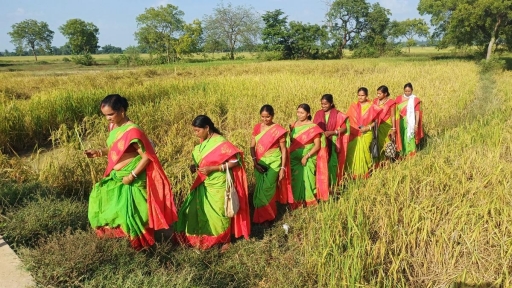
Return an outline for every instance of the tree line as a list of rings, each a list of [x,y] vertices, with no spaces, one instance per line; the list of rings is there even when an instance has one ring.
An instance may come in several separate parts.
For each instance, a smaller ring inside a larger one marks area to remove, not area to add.
[[[138,46],[130,46],[126,50],[149,54],[160,58],[165,63],[173,62],[192,53],[208,53],[227,52],[230,59],[235,59],[235,51],[240,50],[265,52],[270,59],[328,59],[343,58],[345,50],[351,50],[354,57],[374,57],[401,52],[402,45],[409,47],[415,46],[419,37],[440,48],[478,46],[488,60],[498,44],[508,50],[512,45],[512,0],[420,0],[418,7],[419,14],[431,16],[430,26],[421,18],[398,21],[390,19],[391,11],[376,3],[371,4],[365,0],[335,0],[326,3],[328,11],[323,25],[288,21],[288,17],[280,8],[260,15],[251,7],[220,3],[211,14],[187,24],[184,20],[184,12],[172,4],[148,8],[136,17],[137,29],[134,34]],[[99,28],[93,23],[78,19],[71,19],[57,28],[68,41],[61,47],[51,46],[54,33],[46,22],[29,19],[12,25],[12,31],[8,33],[16,49],[15,55],[31,54],[37,59],[37,54],[79,55],[123,53],[123,49],[110,45],[98,46]],[[12,54],[5,50],[4,54]]]

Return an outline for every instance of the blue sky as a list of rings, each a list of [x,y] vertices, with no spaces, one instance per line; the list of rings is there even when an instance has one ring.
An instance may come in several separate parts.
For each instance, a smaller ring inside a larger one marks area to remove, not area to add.
[[[26,19],[34,19],[38,21],[45,21],[55,33],[52,45],[60,48],[66,41],[57,28],[70,19],[79,18],[88,22],[93,22],[99,29],[99,46],[109,44],[124,48],[128,46],[137,44],[133,35],[137,28],[135,19],[139,14],[143,13],[145,8],[168,4],[173,4],[183,11],[185,21],[190,22],[195,19],[203,19],[203,16],[211,14],[220,1],[168,0],[126,0],[122,1],[104,0],[95,0],[81,1],[63,0],[20,0],[12,1],[2,0],[0,12],[0,51],[9,50],[14,50],[10,37],[7,33],[12,30],[11,26]],[[320,24],[324,21],[327,8],[324,0],[260,0],[256,1],[240,0],[223,1],[235,5],[251,6],[260,14],[277,9],[281,9],[286,14],[290,20]],[[418,0],[384,0],[378,1],[370,0],[371,3],[378,2],[384,7],[390,9],[392,14],[391,19],[401,20],[420,17],[417,10]]]

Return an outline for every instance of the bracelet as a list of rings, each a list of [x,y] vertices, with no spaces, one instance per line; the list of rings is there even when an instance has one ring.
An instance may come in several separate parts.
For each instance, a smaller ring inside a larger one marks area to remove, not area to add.
[[[309,152],[307,154],[308,158],[311,158],[311,156]]]
[[[285,170],[286,169],[283,165],[282,167],[279,168]]]
[[[102,149],[98,149],[99,155],[99,157],[102,157]]]
[[[137,178],[137,176],[134,171],[133,169],[131,172],[131,175],[135,178]]]
[[[396,128],[394,127],[392,127],[391,130],[396,130]]]
[[[371,130],[372,129],[371,125],[368,125],[368,129]]]
[[[335,135],[338,135],[338,130],[336,128],[335,133]]]
[[[251,158],[254,160],[257,158],[255,156]]]

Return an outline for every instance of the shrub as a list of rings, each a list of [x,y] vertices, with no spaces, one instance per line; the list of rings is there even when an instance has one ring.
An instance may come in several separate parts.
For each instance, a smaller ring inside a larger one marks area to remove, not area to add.
[[[480,61],[480,67],[481,71],[485,73],[487,72],[500,71],[504,71],[506,66],[506,61],[495,57],[492,58],[486,61],[485,59]]]
[[[76,64],[80,65],[87,66],[95,65],[96,63],[94,59],[91,54],[87,53],[86,54],[78,55],[72,57],[72,61]]]
[[[62,60],[64,62],[71,62],[71,60],[67,57],[63,57]]]

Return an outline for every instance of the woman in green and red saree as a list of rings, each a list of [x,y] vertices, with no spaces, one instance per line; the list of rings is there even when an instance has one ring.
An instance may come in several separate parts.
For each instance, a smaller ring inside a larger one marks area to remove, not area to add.
[[[347,113],[350,123],[350,133],[347,153],[346,166],[346,171],[353,179],[364,178],[368,178],[371,172],[373,164],[373,160],[369,149],[372,138],[372,129],[378,119],[381,108],[371,103],[368,99],[368,89],[364,87],[358,88],[358,101],[352,104],[349,108]]]
[[[391,141],[395,141],[396,130],[395,123],[396,105],[395,100],[391,99],[389,91],[387,86],[381,85],[377,90],[377,98],[373,100],[373,104],[376,105],[382,109],[380,113],[378,119],[378,136],[379,150],[381,151],[380,156],[377,163],[377,167],[381,165],[386,162],[386,157],[383,150],[386,144]]]
[[[89,199],[88,217],[91,224],[99,237],[129,237],[132,247],[139,249],[150,246],[154,244],[154,230],[167,229],[177,220],[177,216],[170,184],[155,153],[151,143],[143,131],[126,116],[128,101],[117,93],[104,98],[101,103],[101,110],[110,123],[109,128],[110,132],[107,141],[107,148],[84,151],[87,157],[92,158],[107,155],[108,159],[108,165],[102,180],[94,186]]]
[[[297,109],[297,121],[292,125],[290,125],[290,132],[288,144],[288,148],[290,157],[291,179],[291,185],[293,196],[293,201],[290,205],[292,209],[316,205],[318,200],[328,201],[329,191],[329,185],[327,159],[327,150],[325,142],[325,137],[322,129],[311,121],[310,106],[307,104],[300,104]]]
[[[411,82],[404,85],[404,94],[397,97],[395,101],[397,106],[396,121],[397,136],[396,141],[397,150],[400,152],[400,157],[402,158],[415,155],[416,151],[417,145],[423,136],[422,120],[421,101],[418,97],[412,94],[413,88]]]
[[[247,240],[250,233],[250,222],[246,174],[243,168],[243,153],[223,137],[210,118],[204,115],[199,115],[194,119],[192,124],[195,134],[200,140],[200,144],[195,146],[192,154],[194,163],[190,168],[192,173],[198,173],[188,195],[178,213],[179,219],[175,227],[175,237],[181,244],[188,245],[202,249],[207,249],[222,243],[222,251],[228,248],[231,241],[231,233],[238,237],[244,236]],[[226,217],[224,207],[226,188],[226,175],[225,166],[226,162],[228,164],[239,199],[240,207],[236,215],[232,218]]]
[[[252,158],[254,163],[254,172],[256,180],[256,185],[253,197],[253,204],[255,208],[253,219],[253,223],[268,223],[272,221],[276,218],[277,212],[276,202],[279,201],[283,204],[287,204],[293,202],[293,197],[291,193],[291,185],[288,173],[286,167],[287,160],[286,137],[286,130],[281,126],[273,122],[274,114],[274,110],[272,106],[267,104],[261,107],[260,112],[261,122],[254,127],[250,149]]]
[[[349,136],[347,128],[350,125],[346,125],[349,121],[347,115],[337,110],[333,101],[333,96],[330,94],[324,94],[321,98],[321,110],[316,111],[313,121],[316,124],[323,130],[326,138],[326,143],[328,155],[328,162],[329,184],[330,188],[332,189],[341,183],[343,178],[345,162]]]

